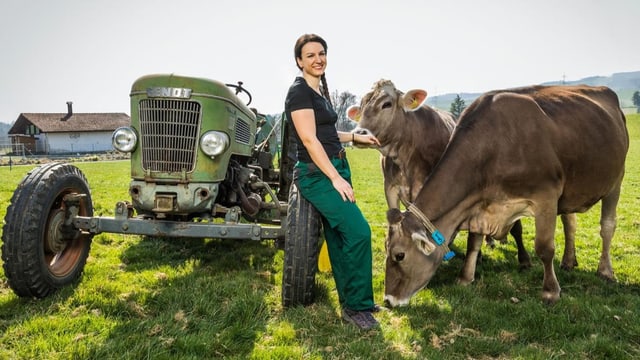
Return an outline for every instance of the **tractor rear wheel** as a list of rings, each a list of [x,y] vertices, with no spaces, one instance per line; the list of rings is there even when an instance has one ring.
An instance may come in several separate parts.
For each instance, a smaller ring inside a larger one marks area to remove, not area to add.
[[[320,242],[320,233],[321,225],[319,215],[315,207],[300,195],[296,185],[292,184],[289,193],[287,220],[285,235],[283,280],[282,287],[282,301],[284,307],[289,307],[312,304],[315,297],[315,276],[318,270],[318,258]]]

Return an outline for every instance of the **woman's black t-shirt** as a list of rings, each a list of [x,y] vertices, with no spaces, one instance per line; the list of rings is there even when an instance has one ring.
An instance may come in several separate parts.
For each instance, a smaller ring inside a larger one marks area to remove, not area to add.
[[[289,89],[285,102],[285,112],[290,128],[294,135],[297,149],[297,157],[299,161],[310,163],[312,161],[307,150],[303,145],[291,120],[291,112],[303,109],[313,109],[315,118],[316,130],[316,136],[322,145],[325,151],[330,158],[338,155],[342,148],[335,125],[338,118],[337,114],[332,108],[327,100],[308,86],[303,77],[297,77]]]

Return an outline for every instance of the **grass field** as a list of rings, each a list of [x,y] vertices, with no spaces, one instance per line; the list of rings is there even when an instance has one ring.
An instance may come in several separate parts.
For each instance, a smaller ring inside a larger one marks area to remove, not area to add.
[[[483,249],[484,261],[478,268],[475,283],[465,288],[454,283],[462,264],[462,254],[442,265],[429,285],[412,299],[411,306],[381,313],[379,331],[363,332],[341,322],[331,273],[319,273],[317,303],[306,308],[282,309],[280,298],[283,253],[272,242],[152,239],[114,234],[96,235],[82,281],[41,300],[17,298],[9,288],[3,271],[0,276],[0,359],[413,359],[621,359],[640,358],[640,164],[640,115],[628,115],[631,145],[618,213],[618,226],[611,253],[618,283],[608,283],[595,276],[601,245],[599,237],[599,205],[578,217],[577,252],[579,266],[570,273],[558,268],[564,244],[561,226],[557,229],[556,271],[562,290],[561,300],[551,308],[541,303],[542,266],[532,250],[533,224],[530,219],[523,220],[525,243],[535,263],[530,270],[519,272],[514,242]],[[353,170],[358,201],[373,229],[374,287],[376,302],[382,302],[384,274],[385,203],[376,150],[347,150]],[[96,214],[112,216],[116,201],[128,199],[129,162],[76,163],[89,179]],[[13,190],[32,165],[0,167],[0,216],[3,220]],[[466,234],[459,235],[453,247],[460,255],[464,252]]]

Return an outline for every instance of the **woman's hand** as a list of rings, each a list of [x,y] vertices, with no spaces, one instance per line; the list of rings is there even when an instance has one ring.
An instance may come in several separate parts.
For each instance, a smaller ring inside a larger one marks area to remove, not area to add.
[[[362,145],[373,145],[380,146],[380,142],[379,141],[372,133],[368,132],[364,134],[361,134],[353,133],[353,143],[356,144],[356,143]]]
[[[349,183],[345,179],[340,176],[335,177],[337,178],[332,179],[332,184],[341,196],[344,202],[348,200],[351,202],[355,202],[355,197],[353,189]]]

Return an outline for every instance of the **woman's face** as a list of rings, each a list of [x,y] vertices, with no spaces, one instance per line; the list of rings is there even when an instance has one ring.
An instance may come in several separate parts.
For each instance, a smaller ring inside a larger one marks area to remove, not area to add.
[[[327,62],[326,59],[326,53],[324,48],[321,43],[315,42],[308,42],[301,48],[301,58],[296,59],[299,66],[303,72],[316,77],[320,77],[325,71]]]

